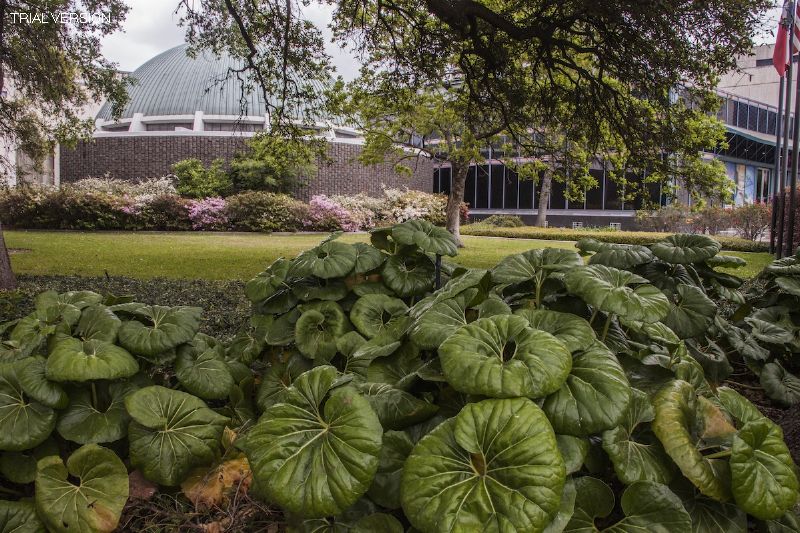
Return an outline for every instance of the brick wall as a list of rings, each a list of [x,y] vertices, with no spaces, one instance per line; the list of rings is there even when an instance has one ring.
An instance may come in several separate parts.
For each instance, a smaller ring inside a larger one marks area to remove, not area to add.
[[[100,137],[87,142],[80,142],[75,149],[61,148],[60,169],[61,181],[65,183],[86,177],[98,177],[106,174],[121,179],[131,179],[169,175],[172,164],[183,159],[196,158],[208,163],[216,158],[230,159],[245,148],[245,137],[181,135],[164,136],[145,135],[139,136]],[[413,175],[403,175],[394,171],[391,164],[365,166],[358,163],[357,158],[361,151],[360,145],[341,143],[328,143],[329,164],[319,163],[317,175],[303,181],[304,185],[296,190],[296,196],[304,200],[315,194],[355,194],[363,192],[372,196],[380,196],[382,184],[391,187],[404,187],[430,192],[432,188],[433,165],[430,160],[420,159]]]

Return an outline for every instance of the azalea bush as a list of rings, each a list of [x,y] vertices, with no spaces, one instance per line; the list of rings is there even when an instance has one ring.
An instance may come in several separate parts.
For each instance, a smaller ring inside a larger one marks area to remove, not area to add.
[[[42,293],[31,314],[2,326],[0,380],[0,473],[10,490],[0,507],[8,525],[62,531],[113,531],[128,497],[128,474],[170,491],[179,491],[196,505],[221,505],[243,491],[283,510],[293,531],[484,531],[586,531],[746,531],[749,524],[773,531],[795,528],[798,479],[780,428],[734,390],[725,386],[732,321],[721,315],[717,302],[744,303],[739,279],[716,269],[738,265],[739,260],[719,255],[720,243],[703,235],[674,235],[648,246],[611,244],[584,238],[576,250],[539,249],[508,257],[491,270],[467,269],[438,259],[457,255],[451,234],[424,221],[415,220],[371,231],[371,243],[346,244],[332,236],[292,260],[280,259],[244,286],[253,311],[249,326],[226,343],[198,332],[201,316],[199,308],[154,306],[91,292]],[[214,484],[215,497],[199,489],[198,480]]]
[[[177,193],[174,177],[168,176],[135,180],[125,180],[104,176],[106,177],[85,178],[71,182],[67,186],[77,190],[103,193],[116,196],[126,196],[132,198],[147,196],[173,195]]]
[[[192,223],[192,229],[197,230],[203,230],[222,231],[228,228],[228,219],[225,213],[226,207],[226,201],[222,198],[217,197],[215,198],[207,198],[200,200],[196,200],[188,202],[188,216]]]

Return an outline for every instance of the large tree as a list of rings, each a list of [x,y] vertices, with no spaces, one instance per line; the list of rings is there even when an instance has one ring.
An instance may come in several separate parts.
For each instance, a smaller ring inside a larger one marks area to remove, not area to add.
[[[35,171],[57,143],[68,146],[73,145],[78,139],[90,137],[94,129],[94,119],[82,117],[81,108],[91,101],[111,100],[117,113],[126,100],[125,84],[114,67],[101,53],[100,38],[118,30],[129,9],[123,0],[0,0],[0,135],[6,144],[27,157]],[[0,290],[13,289],[16,284],[4,241],[0,234]],[[4,175],[14,171],[15,162],[0,155],[0,169]]]

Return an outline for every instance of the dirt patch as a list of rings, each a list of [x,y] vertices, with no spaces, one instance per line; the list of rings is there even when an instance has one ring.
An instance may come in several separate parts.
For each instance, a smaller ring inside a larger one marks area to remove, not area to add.
[[[8,253],[12,255],[17,254],[28,253],[32,251],[31,249],[23,248],[8,248]]]

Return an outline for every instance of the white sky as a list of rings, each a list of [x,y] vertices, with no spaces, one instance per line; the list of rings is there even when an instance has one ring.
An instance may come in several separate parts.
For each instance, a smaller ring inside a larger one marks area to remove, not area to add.
[[[103,50],[106,57],[117,63],[122,70],[132,71],[155,55],[184,41],[184,30],[177,25],[178,17],[173,13],[178,1],[172,0],[128,0],[131,9],[123,26],[124,31],[110,36],[103,41]],[[338,73],[349,80],[357,76],[359,65],[354,56],[330,42],[331,32],[327,27],[331,17],[332,7],[325,5],[313,4],[306,9],[306,16],[322,28],[326,41],[326,48]],[[775,28],[781,10],[776,8],[769,13],[765,22],[768,28]],[[756,36],[756,41],[760,43],[771,42],[774,38],[771,30]]]

